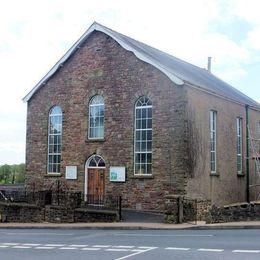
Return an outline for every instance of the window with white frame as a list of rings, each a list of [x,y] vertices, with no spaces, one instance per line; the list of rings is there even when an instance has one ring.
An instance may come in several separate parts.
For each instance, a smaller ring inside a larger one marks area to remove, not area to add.
[[[152,174],[152,104],[151,100],[147,97],[143,96],[138,99],[135,105],[135,135],[134,140],[135,138],[134,149],[134,174]]]
[[[237,172],[238,174],[242,174],[242,118],[237,118],[236,121],[236,127],[237,143]]]
[[[89,129],[88,133],[89,139],[103,139],[104,137],[104,101],[102,96],[98,95],[96,95],[90,100],[89,107]]]
[[[60,107],[59,106],[55,106],[53,107],[52,107],[49,113],[48,124],[48,168],[47,170],[49,174],[55,173],[60,173],[61,155],[61,148],[62,128],[62,111]]]
[[[212,110],[210,112],[210,165],[211,173],[214,174],[216,173],[216,124],[217,112]]]

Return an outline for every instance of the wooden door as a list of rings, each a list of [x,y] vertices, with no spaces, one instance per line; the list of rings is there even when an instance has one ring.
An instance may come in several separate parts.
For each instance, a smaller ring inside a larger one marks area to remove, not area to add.
[[[105,170],[103,169],[88,169],[88,181],[87,200],[89,204],[103,204],[104,200],[105,184]]]

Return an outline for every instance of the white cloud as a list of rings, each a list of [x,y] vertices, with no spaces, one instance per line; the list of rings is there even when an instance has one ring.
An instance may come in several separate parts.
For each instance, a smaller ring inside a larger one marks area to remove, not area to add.
[[[21,100],[27,93],[46,73],[91,24],[95,20],[115,30],[167,52],[177,57],[206,68],[207,57],[212,55],[212,70],[229,82],[237,82],[248,75],[246,66],[256,57],[260,57],[259,49],[260,43],[259,29],[260,25],[259,6],[259,0],[172,0],[157,1],[143,0],[122,1],[118,0],[99,0],[95,1],[85,0],[76,0],[72,2],[68,0],[45,1],[25,0],[10,0],[1,5],[0,14],[0,33],[1,37],[0,48],[1,93],[0,112],[0,146],[2,150],[0,157],[1,161],[12,153],[8,147],[16,147],[10,144],[17,143],[20,148],[22,143],[25,148],[24,136],[25,132],[25,116],[26,106]],[[236,17],[249,23],[251,28],[243,42],[237,43],[224,33],[217,30],[219,24],[231,23]],[[5,157],[3,153],[4,149],[8,150]],[[11,151],[17,150],[23,151],[17,147]],[[18,158],[15,154],[12,158]],[[211,24],[215,25],[213,30]]]
[[[245,42],[248,46],[248,47],[253,49],[256,50],[260,50],[260,26],[258,26],[256,27],[252,30],[247,33],[247,38]]]

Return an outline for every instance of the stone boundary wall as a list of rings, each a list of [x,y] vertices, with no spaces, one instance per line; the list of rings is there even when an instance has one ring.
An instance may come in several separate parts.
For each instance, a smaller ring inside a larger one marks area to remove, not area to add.
[[[214,206],[210,209],[208,215],[207,213],[206,222],[207,224],[214,223],[234,222],[239,221],[259,221],[260,219],[260,201],[254,201],[256,202],[246,203],[241,203],[233,204],[222,207],[218,207]]]
[[[21,222],[25,223],[38,222],[65,223],[84,222],[115,222],[119,220],[117,211],[97,210],[81,208],[72,209],[64,206],[48,205],[50,206],[41,207],[34,204],[20,203],[10,203],[0,202],[0,222]]]
[[[165,198],[165,222],[168,223],[174,223],[191,222],[195,222],[198,220],[205,220],[209,211],[211,207],[211,202],[207,200],[198,199],[194,199],[179,195],[167,195]]]

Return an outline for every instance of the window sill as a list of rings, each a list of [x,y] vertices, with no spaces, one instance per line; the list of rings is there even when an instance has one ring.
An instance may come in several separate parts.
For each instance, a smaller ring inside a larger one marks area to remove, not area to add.
[[[44,177],[60,177],[63,175],[60,173],[47,173],[49,174],[45,174]]]
[[[154,179],[154,176],[151,174],[142,174],[138,175],[134,175],[128,178],[133,179]]]
[[[215,172],[217,173],[212,173],[211,171],[210,176],[214,176],[219,177],[220,176],[219,173]]]
[[[86,139],[85,142],[105,142],[105,138],[101,138],[103,139]]]
[[[244,177],[246,175],[243,173],[237,173],[237,176],[240,177]]]

